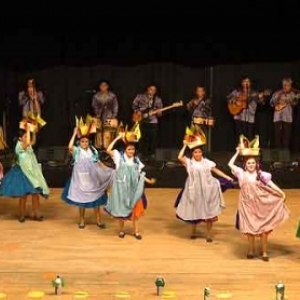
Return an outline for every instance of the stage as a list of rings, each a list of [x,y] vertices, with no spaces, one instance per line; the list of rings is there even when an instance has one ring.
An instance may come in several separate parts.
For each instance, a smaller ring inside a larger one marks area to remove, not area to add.
[[[1,265],[0,272],[0,292],[6,293],[8,300],[27,299],[27,293],[31,291],[41,291],[45,293],[44,299],[55,299],[54,290],[51,285],[51,279],[58,274],[64,278],[66,285],[63,290],[63,295],[55,298],[60,299],[75,299],[74,294],[78,291],[86,291],[89,295],[88,299],[130,299],[154,299],[203,299],[203,290],[205,286],[210,286],[212,295],[210,299],[217,299],[225,294],[231,294],[231,299],[256,300],[275,299],[275,284],[281,281],[286,285],[286,299],[300,300],[299,290],[300,241],[295,236],[300,215],[299,190],[287,190],[287,203],[291,211],[291,218],[270,236],[270,262],[265,262],[258,258],[251,260],[246,260],[247,242],[234,227],[238,190],[229,190],[224,194],[227,207],[215,226],[214,243],[206,243],[204,236],[204,225],[198,227],[199,239],[190,240],[190,227],[175,218],[173,204],[180,189],[168,189],[154,188],[145,190],[150,203],[146,215],[140,220],[140,229],[143,239],[139,241],[129,234],[123,239],[118,238],[118,223],[104,213],[107,229],[103,230],[96,227],[92,210],[87,213],[87,227],[81,231],[77,226],[78,211],[60,200],[61,188],[51,189],[51,198],[42,202],[42,211],[45,217],[45,222],[35,222],[27,219],[25,223],[18,223],[16,214],[18,206],[17,200],[0,198],[0,219],[2,231],[0,246]],[[162,298],[155,296],[156,289],[154,283],[157,275],[162,275],[166,282],[166,296]],[[131,232],[131,223],[127,223],[126,231]]]

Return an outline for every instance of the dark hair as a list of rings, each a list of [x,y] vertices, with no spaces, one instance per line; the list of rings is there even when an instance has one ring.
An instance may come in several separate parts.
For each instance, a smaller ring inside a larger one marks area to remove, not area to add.
[[[76,146],[79,146],[80,142],[83,138],[88,139],[89,144],[88,148],[92,150],[90,151],[92,151],[94,155],[98,155],[98,153],[95,148],[90,146],[92,146],[92,140],[88,137],[90,136],[82,135],[84,136],[79,136],[81,137],[77,138]]]
[[[201,150],[202,152],[203,153],[204,153],[203,146],[199,146],[195,147],[191,149],[187,150],[189,151],[189,156],[192,157],[194,151],[197,150]]]
[[[102,84],[107,84],[110,89],[110,84],[108,80],[102,79],[104,80],[100,80],[98,86],[100,86]]]

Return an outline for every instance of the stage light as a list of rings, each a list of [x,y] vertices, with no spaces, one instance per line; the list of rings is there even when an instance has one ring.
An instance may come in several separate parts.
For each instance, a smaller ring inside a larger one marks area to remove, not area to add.
[[[45,293],[41,291],[31,291],[33,292],[29,292],[27,295],[28,298],[31,299],[43,299],[45,295]]]
[[[89,295],[87,292],[83,291],[77,291],[79,292],[75,292],[74,297],[74,299],[87,299]]]
[[[2,300],[6,300],[7,298],[6,294],[1,292],[0,293],[0,299]]]

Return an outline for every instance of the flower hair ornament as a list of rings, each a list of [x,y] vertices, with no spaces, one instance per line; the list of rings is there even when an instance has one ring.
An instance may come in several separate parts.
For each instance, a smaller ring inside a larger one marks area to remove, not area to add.
[[[252,141],[249,141],[244,135],[240,135],[240,141],[238,146],[240,150],[240,153],[238,153],[242,156],[259,156],[260,154],[259,141],[259,137],[257,134],[255,137]]]
[[[89,115],[87,115],[86,118],[85,122],[84,122],[82,117],[81,116],[79,120],[76,115],[75,118],[76,126],[78,129],[78,138],[84,136],[88,137],[91,134],[96,133],[97,127],[95,120]]]
[[[131,129],[132,130],[128,130],[128,126],[126,125],[124,129],[124,127],[122,121],[118,129],[118,132],[123,132],[125,133],[124,140],[123,138],[124,143],[138,143],[141,137],[141,133],[139,123],[135,123]]]
[[[189,149],[193,149],[193,148],[202,146],[206,144],[207,142],[207,140],[205,134],[202,129],[196,129],[193,125],[189,128],[186,128],[184,140],[185,140],[187,145]]]
[[[33,133],[37,133],[42,127],[46,125],[46,121],[43,120],[40,116],[41,115],[35,115],[31,112],[30,111],[27,115],[27,117],[22,119],[19,124],[19,128],[25,130],[27,130],[29,126],[29,131]]]

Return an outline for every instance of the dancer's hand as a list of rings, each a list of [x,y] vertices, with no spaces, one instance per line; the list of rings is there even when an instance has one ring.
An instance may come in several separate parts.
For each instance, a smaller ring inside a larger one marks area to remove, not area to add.
[[[156,183],[156,179],[154,178],[147,178],[147,183],[150,184],[154,185]]]
[[[286,194],[284,192],[282,196],[284,201],[285,203],[286,201]]]
[[[120,132],[118,137],[120,138],[118,139],[122,139],[125,138],[125,132]]]
[[[73,131],[73,134],[76,135],[78,134],[78,127],[75,127]]]

